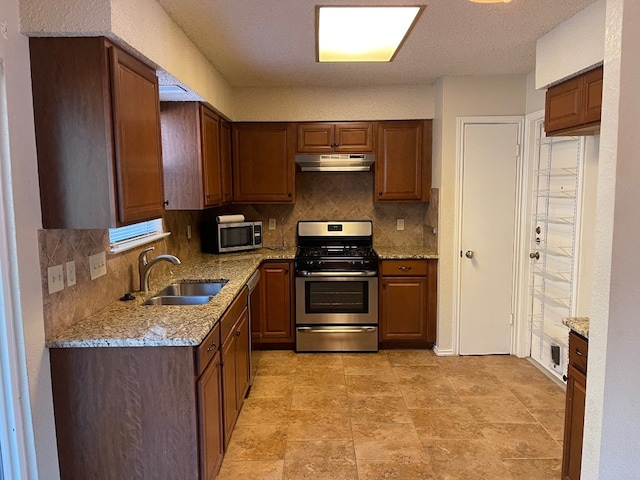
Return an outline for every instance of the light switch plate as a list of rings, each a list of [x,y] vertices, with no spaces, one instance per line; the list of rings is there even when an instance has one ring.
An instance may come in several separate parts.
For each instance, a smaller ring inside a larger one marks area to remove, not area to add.
[[[269,218],[269,222],[268,227],[269,230],[273,230],[276,229],[276,219],[274,218]]]
[[[401,219],[397,219],[397,230],[400,231],[404,230],[405,228],[405,223],[404,219],[400,218]]]
[[[52,267],[48,267],[47,271],[48,279],[48,290],[49,294],[55,293],[60,291],[64,289],[64,280],[63,265],[57,265]]]
[[[75,262],[74,260],[66,262],[67,285],[68,286],[72,286],[76,284],[76,275]]]
[[[106,255],[104,251],[93,255],[89,256],[89,263],[91,280],[94,280],[106,274]]]

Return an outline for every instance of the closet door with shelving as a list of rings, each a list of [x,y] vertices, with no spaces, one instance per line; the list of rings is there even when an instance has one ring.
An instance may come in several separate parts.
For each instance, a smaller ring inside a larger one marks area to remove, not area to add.
[[[560,379],[566,373],[568,357],[568,328],[561,323],[564,317],[575,316],[575,304],[579,242],[581,198],[581,166],[584,153],[584,137],[545,137],[541,127],[536,142],[536,154],[534,160],[532,231],[530,250],[529,313],[531,336],[531,357]]]

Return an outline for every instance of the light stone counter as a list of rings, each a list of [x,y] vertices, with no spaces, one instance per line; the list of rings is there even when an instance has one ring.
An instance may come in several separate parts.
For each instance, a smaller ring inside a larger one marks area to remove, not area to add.
[[[563,320],[563,324],[565,325],[580,335],[581,335],[587,339],[589,338],[589,324],[590,322],[589,317],[565,317]]]
[[[405,247],[383,246],[374,246],[374,250],[378,253],[379,257],[384,260],[387,259],[438,259],[438,254],[431,249],[424,247],[417,246],[415,247]]]
[[[218,255],[200,255],[176,266],[171,266],[171,272],[163,275],[151,273],[151,287],[149,292],[132,292],[137,299],[130,301],[117,301],[77,323],[59,332],[46,342],[49,348],[107,347],[172,346],[195,346],[200,344],[211,329],[217,322],[263,260],[270,259],[294,259],[295,247],[283,250],[262,249],[254,252]],[[210,280],[226,279],[230,280],[209,303],[203,305],[183,306],[143,306],[143,302],[168,284],[182,280]]]

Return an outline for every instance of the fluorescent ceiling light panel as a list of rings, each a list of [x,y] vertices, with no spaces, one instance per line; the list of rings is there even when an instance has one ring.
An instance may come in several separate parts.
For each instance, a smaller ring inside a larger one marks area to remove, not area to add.
[[[317,6],[316,13],[317,61],[322,62],[388,62],[392,60],[425,7],[424,6],[380,7],[333,7]]]

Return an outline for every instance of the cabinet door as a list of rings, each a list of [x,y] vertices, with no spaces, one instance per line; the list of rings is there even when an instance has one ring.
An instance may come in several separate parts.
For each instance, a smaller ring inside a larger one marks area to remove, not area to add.
[[[431,121],[398,121],[396,122],[382,122],[378,124],[377,135],[377,149],[375,170],[376,200],[381,201],[429,201],[431,178]]]
[[[263,314],[261,328],[262,343],[276,342],[293,342],[291,308],[291,267],[289,261],[280,263],[265,263],[261,268]]]
[[[236,386],[237,371],[236,362],[236,346],[237,344],[235,335],[231,335],[227,341],[223,343],[222,352],[222,387],[224,430],[224,447],[226,448],[230,439],[237,417],[238,413]]]
[[[335,131],[333,123],[302,123],[297,125],[297,152],[302,153],[333,153],[335,141],[334,133]]]
[[[545,114],[545,128],[546,132],[551,132],[564,129],[581,124],[582,90],[582,81],[581,77],[576,77],[548,89],[546,97]]]
[[[584,74],[583,80],[584,84],[583,105],[583,114],[582,123],[587,123],[600,122],[601,116],[602,99],[603,77],[603,67],[600,67]]]
[[[383,277],[380,288],[381,309],[380,324],[380,340],[427,341],[427,279],[423,277]]]
[[[232,125],[233,186],[234,203],[295,203],[295,128],[293,124],[281,123],[241,123]]]
[[[201,116],[201,134],[204,194],[204,206],[211,206],[222,204],[222,195],[220,145],[220,129],[219,125],[220,121],[219,117],[208,109],[201,106],[200,112]]]
[[[223,456],[223,427],[220,353],[218,352],[211,361],[197,382],[198,409],[200,447],[200,479],[211,480],[215,478],[221,464]]]
[[[122,225],[160,217],[164,212],[164,203],[159,108],[158,81],[154,70],[117,48],[109,47],[111,63],[112,99],[115,140],[115,159],[117,183],[119,220]]]
[[[232,169],[231,140],[231,124],[225,120],[221,120],[220,125],[220,150],[221,164],[222,186],[222,198],[223,204],[228,204],[232,202],[233,198]]]
[[[562,476],[563,480],[579,480],[580,476],[582,452],[584,423],[585,404],[586,398],[586,376],[579,371],[570,363],[568,370],[566,397],[565,422],[563,449],[563,457]]]
[[[373,152],[374,148],[374,133],[373,129],[374,124],[371,122],[345,122],[335,124],[335,152],[342,152],[365,153]]]
[[[246,307],[241,317],[238,321],[235,334],[236,338],[236,396],[238,408],[242,403],[249,387],[250,367],[249,331],[248,314]]]

